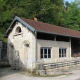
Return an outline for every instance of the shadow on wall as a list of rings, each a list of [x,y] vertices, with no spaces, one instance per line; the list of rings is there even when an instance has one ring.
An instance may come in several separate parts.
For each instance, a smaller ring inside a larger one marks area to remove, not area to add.
[[[19,51],[19,47],[18,50],[16,49],[12,41],[9,39],[8,44],[8,52],[7,52],[9,63],[12,67],[14,69],[20,69],[21,68],[26,69],[28,65],[27,64],[27,54],[26,56],[27,52],[26,48],[27,49],[28,46],[29,48],[29,45],[25,44],[23,45],[21,44],[17,46],[22,46],[22,47]],[[23,48],[23,46],[26,46],[26,47]],[[30,64],[30,63],[29,62],[29,64]],[[32,68],[32,65],[31,66]]]

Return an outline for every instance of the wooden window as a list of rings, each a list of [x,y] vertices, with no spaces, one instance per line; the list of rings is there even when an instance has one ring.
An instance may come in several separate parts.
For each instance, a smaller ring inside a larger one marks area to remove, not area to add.
[[[59,57],[66,57],[66,48],[59,48]]]
[[[51,48],[49,48],[43,47],[45,48],[42,47],[40,51],[40,56],[41,54],[40,58],[51,58]]]

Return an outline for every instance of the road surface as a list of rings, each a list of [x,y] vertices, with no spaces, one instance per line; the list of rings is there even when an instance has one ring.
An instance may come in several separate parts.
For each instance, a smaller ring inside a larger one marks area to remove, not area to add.
[[[31,74],[26,72],[27,71],[20,71],[12,70],[9,68],[3,68],[1,69],[0,70],[0,80],[80,80],[80,70],[75,70],[66,75],[57,76],[53,77],[54,76],[48,77],[44,77],[36,76],[36,77],[32,75]]]

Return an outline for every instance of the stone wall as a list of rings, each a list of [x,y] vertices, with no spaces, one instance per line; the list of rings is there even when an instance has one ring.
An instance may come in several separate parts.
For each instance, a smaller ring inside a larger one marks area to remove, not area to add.
[[[18,22],[16,23],[15,23],[14,27],[11,33],[9,34],[8,39],[8,57],[10,65],[15,66],[15,64],[17,64],[16,60],[17,62],[17,57],[19,60],[18,61],[18,65],[16,65],[20,67],[18,68],[22,68],[33,69],[35,66],[33,64],[35,61],[35,34],[27,28],[22,24]],[[16,29],[18,29],[18,26],[21,30],[20,31],[22,32],[16,32]],[[18,52],[18,56],[17,54]]]
[[[41,69],[40,66],[38,68],[36,72],[36,74],[43,75],[43,76],[46,75],[56,75],[67,74],[71,73],[71,71],[80,69],[80,59],[75,59],[77,60],[74,60],[66,62],[59,62],[51,64],[44,64],[42,65],[41,63],[42,67]],[[40,64],[39,63],[39,65],[40,65]]]

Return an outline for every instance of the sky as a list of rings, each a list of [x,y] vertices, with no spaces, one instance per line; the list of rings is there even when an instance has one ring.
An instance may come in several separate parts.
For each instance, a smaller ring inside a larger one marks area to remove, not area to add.
[[[73,0],[65,0],[63,1],[68,1],[70,3],[75,1]]]

